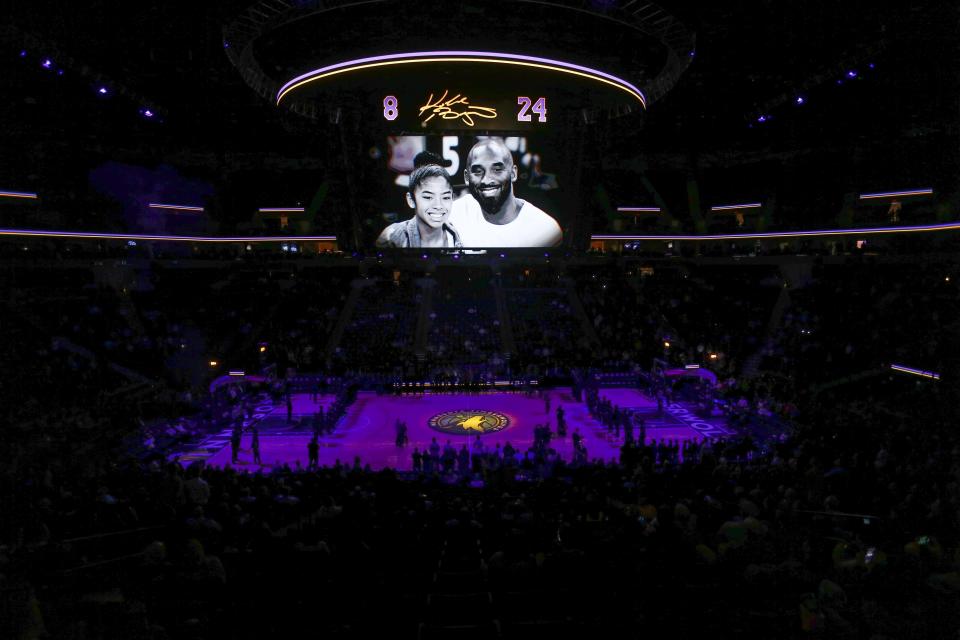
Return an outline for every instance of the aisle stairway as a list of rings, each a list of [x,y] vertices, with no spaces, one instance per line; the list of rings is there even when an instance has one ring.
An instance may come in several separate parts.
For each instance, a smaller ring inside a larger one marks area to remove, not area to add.
[[[500,324],[500,330],[501,340],[506,359],[509,361],[516,352],[516,347],[509,310],[502,286],[496,281],[493,286],[498,317]]]
[[[416,285],[421,292],[421,298],[420,305],[417,312],[417,320],[414,339],[414,350],[416,357],[419,362],[423,362],[426,358],[427,344],[427,340],[430,322],[430,316],[433,306],[433,294],[436,287],[436,282],[429,278],[421,278],[416,281]]]
[[[595,331],[595,328],[587,314],[582,302],[577,292],[576,281],[572,278],[566,278],[565,281],[569,297],[570,307],[573,313],[579,320],[584,332],[591,344],[595,345],[599,344],[599,339]]]
[[[776,333],[779,328],[784,315],[791,303],[788,287],[782,287],[769,317],[759,348],[745,360],[741,372],[744,377],[755,377],[759,372],[764,355],[773,346]]]
[[[353,312],[359,300],[363,294],[363,290],[372,284],[372,281],[365,279],[359,278],[351,281],[351,289],[346,301],[341,311],[334,328],[331,332],[325,350],[327,357],[331,356],[339,346],[345,330],[352,319]]]

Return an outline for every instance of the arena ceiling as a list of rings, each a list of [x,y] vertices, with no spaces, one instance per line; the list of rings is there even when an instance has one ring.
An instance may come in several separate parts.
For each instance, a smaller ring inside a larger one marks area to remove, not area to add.
[[[826,149],[845,156],[894,154],[909,146],[922,158],[938,157],[937,164],[955,168],[960,126],[960,83],[955,72],[960,46],[954,34],[960,11],[953,3],[891,3],[751,0],[734,3],[696,3],[689,0],[665,0],[658,4],[695,34],[695,55],[675,80],[647,109],[609,122],[602,137],[607,160],[616,166],[643,158],[653,167],[683,168],[692,153],[704,164],[737,165]],[[17,0],[0,12],[0,43],[9,73],[0,74],[0,88],[15,98],[0,108],[4,139],[9,149],[45,144],[45,162],[54,148],[65,157],[93,148],[99,156],[132,161],[164,161],[181,166],[204,167],[215,157],[222,171],[304,168],[323,165],[322,140],[338,140],[338,125],[302,118],[256,92],[244,79],[225,51],[225,30],[255,2],[248,0],[175,1],[152,3],[91,1]],[[469,20],[472,14],[509,26],[509,42],[532,53],[540,45],[554,53],[615,67],[643,80],[646,74],[655,74],[664,52],[648,39],[632,46],[624,31],[605,32],[598,22],[583,21],[563,31],[561,22],[530,28],[525,41],[509,17],[517,2],[469,2],[456,3],[454,18]],[[397,0],[410,20],[376,25],[379,30],[396,27],[398,42],[429,42],[438,37],[430,15],[450,16],[452,3]],[[279,80],[302,70],[289,54],[297,47],[274,34],[258,45],[275,66],[264,70]],[[374,27],[353,14],[326,14],[328,34],[338,34],[338,46]],[[579,4],[592,13],[637,6],[629,0],[588,0]],[[54,80],[36,66],[46,55],[67,69],[63,80]],[[110,101],[93,94],[100,84],[110,87]],[[149,122],[141,116],[146,106],[158,116]],[[26,64],[17,54],[26,48],[31,54]],[[498,34],[490,42],[502,43],[505,36]]]

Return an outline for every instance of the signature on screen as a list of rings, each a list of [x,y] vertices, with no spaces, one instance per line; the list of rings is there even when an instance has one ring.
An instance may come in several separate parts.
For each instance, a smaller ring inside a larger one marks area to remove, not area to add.
[[[448,93],[446,89],[436,101],[432,92],[424,105],[420,107],[419,113],[421,117],[426,113],[431,114],[422,122],[424,126],[437,115],[446,120],[459,119],[468,126],[474,126],[473,116],[490,119],[498,117],[495,108],[470,105],[468,98],[459,93],[448,99]]]

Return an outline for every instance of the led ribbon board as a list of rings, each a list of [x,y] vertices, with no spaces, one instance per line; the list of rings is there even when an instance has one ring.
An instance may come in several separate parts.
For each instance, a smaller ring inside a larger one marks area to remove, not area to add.
[[[295,77],[281,87],[276,96],[277,104],[311,100],[327,108],[358,112],[365,123],[382,125],[394,132],[417,133],[452,130],[465,131],[542,131],[558,117],[574,116],[582,108],[645,109],[647,99],[640,90],[627,80],[600,70],[564,61],[518,54],[474,51],[437,51],[391,54],[350,60],[321,67]]]
[[[34,200],[38,199],[38,195],[35,193],[27,192],[23,192],[0,190],[0,198],[30,199]]]
[[[824,229],[820,230],[724,234],[684,235],[644,235],[604,234],[592,235],[590,240],[599,241],[603,240],[616,241],[654,241],[658,240],[669,241],[700,241],[791,238],[806,237],[827,237],[831,236],[893,234],[945,231],[955,231],[960,230],[960,223],[940,223],[936,224],[890,227]]]
[[[906,365],[890,364],[889,366],[891,370],[931,379],[936,380],[940,380],[940,374],[932,371],[927,371],[905,366]]]
[[[82,240],[116,240],[215,243],[258,243],[291,242],[297,243],[310,242],[336,242],[336,236],[330,235],[296,236],[193,236],[120,233],[42,230],[0,228],[0,238],[8,237],[25,238],[37,237],[42,238],[60,238]]]

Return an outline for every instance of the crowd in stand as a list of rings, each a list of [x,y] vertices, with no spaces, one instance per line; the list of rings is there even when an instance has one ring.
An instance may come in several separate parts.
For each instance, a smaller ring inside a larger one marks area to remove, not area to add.
[[[430,360],[455,364],[482,363],[494,368],[503,362],[502,356],[503,348],[500,318],[495,297],[491,274],[488,270],[469,270],[454,269],[437,271],[427,335],[426,352]]]
[[[415,283],[407,279],[396,281],[374,279],[357,283],[359,290],[356,302],[335,354],[335,365],[359,371],[403,369],[403,364],[412,359],[414,330],[417,320],[417,311],[422,295]]]
[[[824,365],[831,370],[834,380],[893,363],[906,364],[920,369],[938,371],[949,364],[948,354],[942,349],[942,335],[953,330],[960,308],[956,291],[956,275],[949,266],[933,261],[908,264],[864,264],[819,266],[810,284],[790,293],[792,302],[774,339],[764,353],[763,369],[789,375],[805,383],[821,379]]]
[[[637,287],[638,278],[628,278],[621,269],[613,267],[577,270],[573,272],[584,308],[598,338],[594,360],[596,365],[607,370],[630,369],[637,362],[649,362],[659,351],[656,346],[663,336],[672,334],[665,319],[654,306],[648,303],[643,294]]]
[[[583,336],[583,329],[578,316],[572,311],[569,292],[564,288],[530,289],[505,289],[505,296],[511,315],[512,332],[517,348],[517,356],[520,363],[526,363],[531,372],[541,370],[553,363],[568,363],[575,360],[584,351],[589,349],[589,338]]]
[[[280,468],[268,476],[165,464],[105,466],[83,475],[57,464],[40,465],[17,481],[24,500],[36,506],[25,518],[1,565],[5,583],[24,597],[12,620],[22,628],[42,624],[62,632],[85,619],[85,633],[101,637],[206,637],[285,632],[309,621],[332,633],[351,637],[389,629],[410,632],[439,613],[429,603],[451,593],[493,593],[485,614],[518,636],[531,620],[622,632],[660,623],[687,633],[710,632],[795,637],[818,633],[829,637],[950,638],[959,620],[951,602],[960,586],[958,439],[947,424],[931,422],[915,430],[912,415],[899,420],[863,404],[873,440],[848,432],[846,414],[805,430],[764,452],[748,450],[740,440],[705,442],[677,453],[668,448],[626,447],[620,464],[560,460],[545,447],[540,455],[474,448],[432,454],[411,474],[369,471],[359,462],[306,472]],[[470,539],[477,571],[443,570],[443,552]],[[122,543],[137,546],[130,557],[113,560],[116,549],[94,535],[128,529]],[[87,581],[85,607],[69,601],[66,594],[80,576]],[[374,605],[384,608],[382,617],[365,615]],[[518,592],[528,601],[527,607],[515,608]],[[920,400],[932,407],[936,398],[924,393]],[[690,594],[698,597],[698,608],[690,610]]]
[[[593,362],[607,369],[627,369],[637,362],[650,362],[654,357],[676,365],[697,363],[723,374],[738,371],[743,360],[758,350],[781,283],[774,268],[754,267],[747,269],[737,267],[705,268],[648,266],[634,265],[627,268],[612,266],[573,272],[577,277],[578,291],[600,341],[600,348]]]
[[[283,636],[305,627],[343,638],[387,632],[413,637],[453,626],[529,638],[532,629],[628,635],[668,626],[681,636],[708,633],[721,637],[910,639],[955,637],[960,620],[955,604],[960,582],[960,438],[955,431],[954,381],[913,378],[888,371],[859,379],[852,373],[876,367],[884,343],[899,357],[917,356],[917,366],[948,369],[956,294],[944,268],[929,264],[895,270],[814,271],[811,284],[793,289],[781,330],[772,335],[767,375],[741,380],[722,376],[715,395],[749,417],[768,413],[792,418],[794,431],[694,443],[648,442],[638,421],[595,395],[581,373],[572,373],[576,392],[600,421],[623,434],[622,458],[615,464],[591,460],[585,449],[565,461],[550,446],[554,433],[542,429],[532,450],[520,452],[483,438],[470,449],[422,451],[413,472],[371,471],[361,459],[311,470],[278,467],[270,475],[166,463],[164,448],[220,422],[182,389],[150,410],[184,418],[158,425],[143,402],[130,402],[129,378],[105,365],[105,348],[80,344],[82,335],[101,337],[99,320],[76,314],[76,344],[54,348],[47,326],[31,321],[42,301],[62,294],[20,281],[6,303],[4,361],[17,364],[17,375],[4,378],[0,521],[0,637],[180,638]],[[694,353],[706,329],[661,305],[646,305],[655,287],[612,271],[602,274],[609,289],[578,273],[576,285],[610,363],[687,357],[661,352],[665,334]],[[270,279],[282,312],[263,322],[271,343],[296,354],[314,331],[330,331],[329,315],[317,326],[300,325],[281,294],[292,290],[305,297],[312,285]],[[757,327],[738,322],[753,303],[716,316],[732,338],[704,346],[740,350]],[[150,445],[132,455],[126,440],[133,432],[151,438]],[[681,305],[694,307],[703,283],[693,284]],[[345,295],[349,274],[336,281],[336,295]],[[749,298],[770,304],[767,290]],[[714,289],[713,302],[734,293]],[[217,316],[219,326],[231,326],[228,314]],[[242,342],[242,323],[229,330]],[[351,401],[345,384],[340,410]],[[621,318],[614,302],[624,293]]]
[[[486,269],[442,270],[423,287],[411,277],[358,279],[356,267],[251,268],[244,263],[199,265],[159,262],[150,270],[129,268],[107,279],[99,270],[54,265],[44,279],[41,270],[29,271],[15,289],[18,314],[54,335],[128,369],[179,387],[197,387],[209,372],[207,361],[233,369],[255,369],[272,362],[282,370],[318,371],[332,366],[338,374],[385,373],[424,377],[431,369],[472,370],[480,366],[492,375],[519,374],[560,377],[570,365],[630,370],[657,357],[674,364],[701,362],[722,374],[733,373],[742,360],[757,351],[771,307],[771,288],[758,285],[771,277],[765,270],[749,279],[733,274],[753,296],[723,284],[730,274],[704,271],[687,274],[666,268],[646,277],[633,268],[569,269],[576,287],[571,291],[560,271],[547,267],[509,271],[494,278]],[[326,352],[343,314],[349,315],[331,353]],[[353,280],[362,284],[353,307],[346,307]],[[425,287],[431,288],[428,317],[420,319]],[[424,321],[426,333],[417,353],[417,326]],[[509,330],[500,325],[503,318],[510,320]]]

